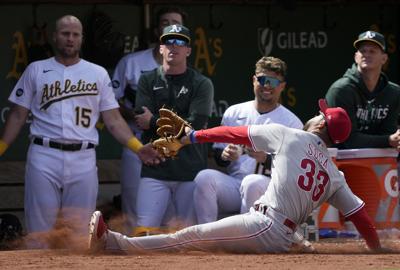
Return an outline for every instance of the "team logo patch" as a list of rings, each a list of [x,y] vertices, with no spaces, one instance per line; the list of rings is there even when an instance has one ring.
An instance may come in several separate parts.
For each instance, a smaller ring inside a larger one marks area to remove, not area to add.
[[[22,88],[18,88],[16,91],[16,95],[17,97],[21,97],[24,93],[23,89]]]
[[[120,84],[121,83],[117,80],[112,80],[111,83],[112,88],[119,88]]]
[[[179,33],[182,31],[182,27],[176,25],[172,25],[170,31],[168,32],[172,32]]]

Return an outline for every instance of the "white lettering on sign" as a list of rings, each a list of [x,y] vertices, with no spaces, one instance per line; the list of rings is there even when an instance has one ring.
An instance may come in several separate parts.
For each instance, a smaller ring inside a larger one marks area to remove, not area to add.
[[[328,43],[328,34],[324,31],[320,31],[308,32],[304,31],[300,32],[273,32],[272,29],[266,28],[258,28],[258,47],[261,55],[268,56],[272,51],[274,47],[281,49],[287,50],[310,49],[321,49],[327,47]]]
[[[389,196],[396,198],[398,198],[399,194],[399,187],[398,178],[397,169],[392,169],[385,175],[384,184],[385,189]]]
[[[318,49],[327,47],[328,42],[328,37],[326,33],[327,32],[320,31],[316,32],[282,32],[277,34],[277,40],[276,45],[281,49],[307,49],[318,48]]]

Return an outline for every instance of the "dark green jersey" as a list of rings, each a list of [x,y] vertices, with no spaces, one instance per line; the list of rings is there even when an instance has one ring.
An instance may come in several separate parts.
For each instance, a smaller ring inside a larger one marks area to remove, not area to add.
[[[372,92],[367,89],[355,64],[352,68],[347,70],[343,77],[333,83],[326,95],[327,102],[330,107],[341,107],[347,111],[352,122],[352,132],[348,140],[337,147],[342,148],[381,148],[390,147],[388,140],[389,136],[397,130],[398,118],[400,110],[400,86],[389,81],[385,74],[381,73],[377,86]]]
[[[214,93],[214,88],[211,80],[192,68],[188,68],[185,73],[178,75],[165,75],[161,67],[145,73],[140,77],[136,99],[135,107],[138,108],[145,106],[153,113],[149,130],[143,132],[142,139],[145,143],[158,138],[156,131],[156,121],[159,117],[158,110],[164,106],[175,111],[183,118],[192,124],[195,130],[206,128],[211,113]],[[155,178],[160,180],[179,181],[192,181],[198,172],[203,169],[207,168],[207,144],[193,144],[182,148],[179,153],[176,159],[169,159],[157,166],[149,166],[143,165],[142,170],[142,177],[146,177]]]

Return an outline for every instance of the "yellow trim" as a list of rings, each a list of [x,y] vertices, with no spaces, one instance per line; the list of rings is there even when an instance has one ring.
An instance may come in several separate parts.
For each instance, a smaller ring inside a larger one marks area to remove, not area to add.
[[[143,146],[143,144],[134,136],[130,138],[127,143],[127,147],[133,151],[133,152],[137,153]]]
[[[3,140],[0,139],[0,156],[2,156],[7,149],[9,145]]]
[[[158,234],[162,234],[163,232],[161,228],[157,227],[153,227],[137,226],[139,227],[135,227],[132,234],[133,234],[134,237],[145,236]]]

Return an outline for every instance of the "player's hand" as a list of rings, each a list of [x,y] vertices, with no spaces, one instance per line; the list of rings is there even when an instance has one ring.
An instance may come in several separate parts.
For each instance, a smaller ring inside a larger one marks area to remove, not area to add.
[[[141,114],[136,114],[135,119],[135,121],[138,127],[143,130],[146,130],[150,128],[150,122],[153,116],[152,112],[147,108],[147,107],[143,106],[143,113]]]
[[[153,147],[151,143],[147,143],[149,144],[144,145],[138,152],[137,154],[144,164],[149,165],[157,165],[161,162],[165,161],[165,157],[164,159]]]
[[[264,163],[266,159],[267,153],[263,151],[254,151],[253,149],[247,148],[245,149],[245,153],[249,155],[250,157],[254,158],[257,162]]]
[[[398,129],[397,131],[389,136],[389,144],[393,147],[398,151],[400,152],[400,130]]]
[[[238,159],[242,154],[243,153],[243,149],[241,146],[233,144],[228,144],[224,149],[221,155],[221,159],[227,161],[234,161]]]

